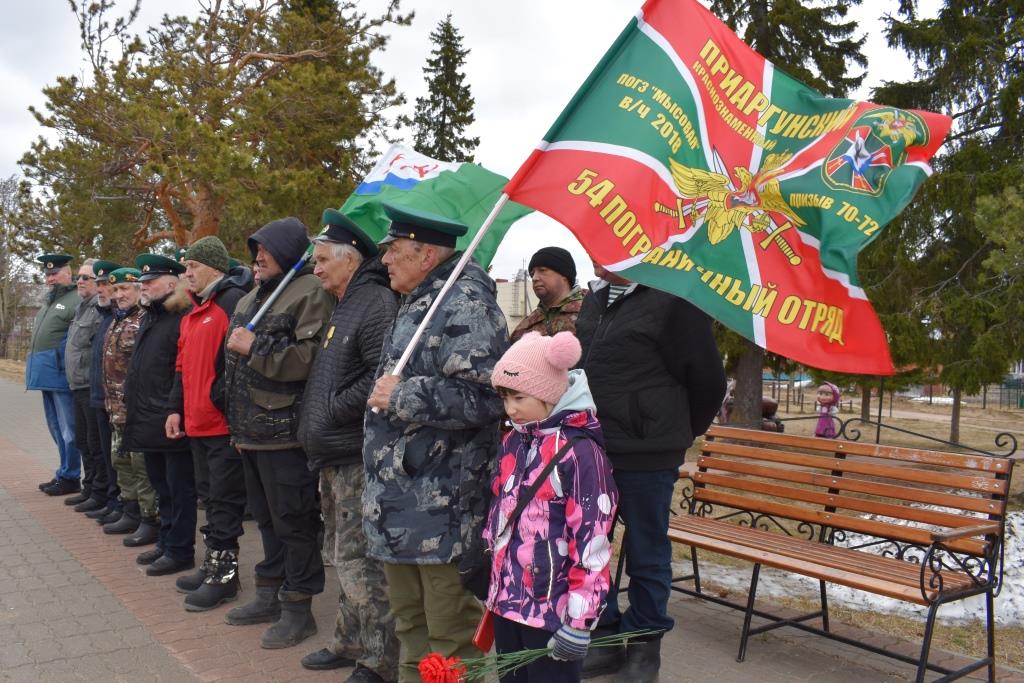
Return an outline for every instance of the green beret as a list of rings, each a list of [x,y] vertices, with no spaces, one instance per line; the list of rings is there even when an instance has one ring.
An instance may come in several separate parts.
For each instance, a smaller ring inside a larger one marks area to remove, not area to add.
[[[237,259],[233,257],[229,257],[228,262],[229,271],[243,265],[243,263]]]
[[[96,260],[93,265],[93,269],[96,280],[99,281],[107,278],[112,271],[113,271],[123,267],[119,264],[114,262],[103,260]]]
[[[188,249],[184,247],[180,247],[174,254],[174,258],[177,262],[182,263],[185,259]]]
[[[379,251],[377,246],[354,221],[344,214],[337,210],[328,208],[323,213],[321,222],[327,227],[322,234],[317,237],[317,241],[326,241],[343,244],[348,244],[354,247],[365,257],[375,256]]]
[[[186,267],[173,258],[155,254],[143,254],[135,257],[135,266],[141,272],[140,281],[145,281],[166,275],[172,275],[177,276],[184,273]]]
[[[48,274],[59,270],[68,265],[72,258],[69,254],[40,254],[35,260],[42,264],[44,271]]]
[[[127,267],[122,267],[111,272],[108,277],[109,284],[128,283],[133,283],[138,282],[142,274],[138,269]]]
[[[468,231],[468,226],[443,216],[426,211],[392,204],[384,203],[383,207],[391,223],[387,234],[380,244],[385,244],[399,238],[406,238],[418,242],[454,248],[458,237],[465,235]]]

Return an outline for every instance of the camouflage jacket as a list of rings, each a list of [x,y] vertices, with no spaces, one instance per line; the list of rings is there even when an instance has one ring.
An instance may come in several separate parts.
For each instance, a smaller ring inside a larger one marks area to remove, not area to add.
[[[545,336],[551,336],[562,331],[575,332],[575,323],[581,309],[584,297],[584,293],[579,287],[575,287],[563,300],[548,308],[541,304],[518,324],[510,336],[513,343],[530,331],[536,331]]]
[[[118,425],[124,425],[126,421],[125,386],[137,334],[146,310],[137,305],[122,316],[118,315],[120,311],[115,312],[115,317],[107,331],[104,341],[103,358],[103,377],[105,396],[105,407],[112,423]]]
[[[480,267],[471,263],[456,281],[427,328],[391,397],[388,411],[366,413],[363,455],[366,477],[363,507],[369,557],[396,564],[445,564],[461,556],[464,539],[480,535],[488,509],[490,481],[497,453],[498,423],[503,406],[489,382],[493,367],[508,346],[506,321],[495,300],[495,285]],[[385,339],[376,377],[391,371],[455,265],[458,254],[436,268],[416,289],[403,299],[390,333]]]

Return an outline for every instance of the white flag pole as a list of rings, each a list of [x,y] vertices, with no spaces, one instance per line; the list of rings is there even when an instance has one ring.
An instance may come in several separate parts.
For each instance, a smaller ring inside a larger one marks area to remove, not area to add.
[[[402,373],[419,341],[443,300],[446,294],[463,271],[484,236],[508,200],[508,194],[502,193],[493,208],[468,246],[452,272],[431,305],[390,374],[396,377]],[[374,413],[379,412],[377,407],[372,409]]]

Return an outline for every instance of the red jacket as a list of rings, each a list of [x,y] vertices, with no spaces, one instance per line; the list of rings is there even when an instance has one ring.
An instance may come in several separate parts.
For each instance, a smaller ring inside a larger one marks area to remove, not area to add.
[[[229,431],[224,412],[224,344],[229,322],[237,303],[251,287],[252,277],[250,270],[243,267],[234,269],[220,281],[206,300],[201,302],[189,292],[194,307],[181,319],[178,343],[176,367],[177,374],[171,402],[183,416],[183,429],[188,437],[198,438],[228,435]]]

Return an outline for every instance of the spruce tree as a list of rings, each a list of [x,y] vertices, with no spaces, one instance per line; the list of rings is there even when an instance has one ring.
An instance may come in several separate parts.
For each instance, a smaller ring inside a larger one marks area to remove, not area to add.
[[[864,37],[855,37],[856,24],[847,18],[848,7],[860,4],[860,0],[827,0],[823,2],[812,0],[713,0],[710,9],[749,45],[780,69],[826,95],[837,97],[846,96],[863,82],[864,74],[850,74],[855,67],[866,67],[867,61],[862,52]],[[761,416],[762,382],[765,353],[763,348],[729,331],[723,341],[723,349],[736,376],[735,404],[732,421],[743,424],[759,424]]]
[[[447,161],[472,161],[474,151],[480,142],[478,137],[467,137],[464,132],[476,120],[473,112],[474,100],[462,69],[470,49],[462,48],[462,37],[448,15],[429,36],[434,47],[424,69],[424,76],[428,86],[428,96],[417,99],[414,120],[414,147],[420,152],[432,158]]]

